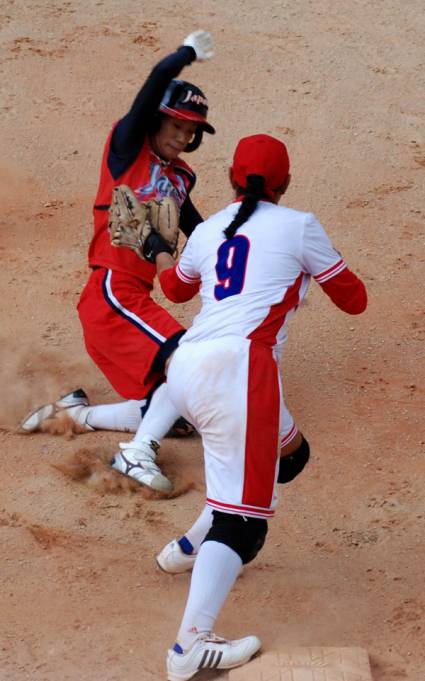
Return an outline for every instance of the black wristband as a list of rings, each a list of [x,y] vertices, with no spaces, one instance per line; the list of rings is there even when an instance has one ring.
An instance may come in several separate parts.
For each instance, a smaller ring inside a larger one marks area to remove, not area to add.
[[[146,260],[154,264],[156,263],[156,258],[161,252],[166,252],[172,255],[173,253],[172,249],[158,232],[152,231],[147,238],[144,243],[143,248],[143,255]]]
[[[191,64],[194,61],[196,61],[197,57],[195,49],[191,46],[188,46],[182,45],[176,50],[179,52],[183,50],[187,52],[191,59],[189,63]]]

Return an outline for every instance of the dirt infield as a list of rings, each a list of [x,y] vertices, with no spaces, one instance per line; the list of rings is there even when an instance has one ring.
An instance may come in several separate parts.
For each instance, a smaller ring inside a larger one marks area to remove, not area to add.
[[[87,275],[86,257],[102,147],[111,123],[125,112],[150,68],[191,31],[201,27],[212,32],[217,54],[211,62],[193,65],[181,75],[201,86],[210,99],[210,119],[218,131],[189,159],[199,178],[192,197],[202,214],[212,213],[230,200],[226,169],[239,136],[264,131],[284,138],[292,158],[293,180],[285,203],[316,214],[347,261],[368,286],[369,308],[357,319],[339,312],[314,284],[292,327],[282,366],[287,403],[312,445],[312,461],[303,476],[280,491],[280,505],[263,552],[237,582],[216,628],[223,636],[259,635],[267,653],[288,646],[361,647],[369,651],[374,681],[424,681],[424,483],[425,193],[423,2],[305,0],[187,2],[182,6],[160,0],[153,4],[116,0],[21,3],[17,0],[0,1],[2,157],[0,161],[1,343],[0,609],[0,681],[153,681],[164,679],[165,651],[173,642],[187,592],[189,575],[166,576],[155,567],[154,556],[164,543],[189,526],[204,503],[201,440],[166,440],[161,454],[167,474],[175,479],[179,496],[159,501],[118,477],[105,464],[124,435],[111,433],[19,435],[15,426],[28,409],[81,385],[94,403],[118,399],[85,354],[75,306]],[[164,303],[187,325],[198,308],[197,302],[177,307]]]

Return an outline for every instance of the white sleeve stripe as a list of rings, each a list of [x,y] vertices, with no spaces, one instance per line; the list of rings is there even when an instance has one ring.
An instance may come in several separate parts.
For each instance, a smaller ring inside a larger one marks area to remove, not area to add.
[[[327,281],[338,274],[346,268],[347,266],[343,259],[341,260],[332,267],[321,273],[317,275],[314,275],[314,279],[320,284]]]
[[[201,278],[197,277],[192,277],[188,275],[182,271],[179,264],[178,264],[176,268],[176,273],[177,275],[184,283],[189,284],[194,284],[199,282]]]

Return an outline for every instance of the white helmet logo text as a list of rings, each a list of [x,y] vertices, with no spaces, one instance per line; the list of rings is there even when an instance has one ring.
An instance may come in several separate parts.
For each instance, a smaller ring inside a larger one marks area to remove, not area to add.
[[[193,94],[192,90],[189,89],[185,97],[182,101],[182,103],[194,102],[194,103],[208,107],[208,100],[204,97],[200,96],[202,95]]]

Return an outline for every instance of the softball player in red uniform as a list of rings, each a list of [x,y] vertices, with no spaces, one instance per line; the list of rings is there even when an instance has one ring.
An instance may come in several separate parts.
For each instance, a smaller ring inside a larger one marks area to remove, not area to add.
[[[172,485],[161,473],[154,462],[159,442],[180,416],[168,399],[163,384],[165,362],[176,347],[185,330],[171,315],[151,298],[156,266],[140,259],[131,250],[111,247],[108,229],[108,213],[113,187],[125,183],[133,189],[141,202],[171,196],[180,208],[180,228],[187,237],[202,220],[189,195],[195,183],[195,174],[180,155],[198,149],[204,132],[214,134],[214,129],[207,121],[208,102],[202,91],[190,83],[176,79],[181,70],[195,60],[203,61],[213,56],[211,35],[203,31],[196,31],[188,36],[178,50],[161,61],[153,70],[137,96],[129,112],[113,126],[104,149],[98,190],[94,206],[94,235],[89,248],[88,260],[92,272],[79,300],[78,309],[88,353],[114,388],[127,401],[118,404],[90,406],[84,391],[79,390],[63,397],[55,403],[41,407],[24,420],[22,428],[30,432],[39,429],[47,418],[61,414],[64,410],[83,429],[112,429],[137,432],[132,443],[123,443],[112,464],[116,469],[156,489],[168,490]],[[145,414],[150,401],[153,407]]]
[[[239,141],[231,170],[231,180],[237,194],[236,201],[204,222],[190,237],[178,265],[162,248],[160,236],[155,247],[156,262],[163,292],[174,302],[187,301],[200,289],[202,308],[171,358],[167,379],[168,391],[175,408],[193,424],[201,434],[204,448],[207,506],[192,533],[199,543],[194,545],[187,536],[167,546],[157,559],[164,569],[175,572],[194,566],[189,595],[175,646],[167,654],[168,681],[185,681],[204,668],[226,669],[245,663],[261,646],[259,639],[253,635],[232,642],[212,634],[216,619],[242,566],[255,558],[265,541],[268,519],[274,516],[277,499],[276,483],[289,481],[301,470],[308,457],[308,444],[298,430],[282,399],[278,362],[289,320],[305,295],[311,278],[315,279],[338,307],[351,314],[360,314],[367,306],[365,286],[347,267],[343,258],[333,247],[325,231],[313,214],[276,206],[289,183],[289,160],[284,143],[267,135],[255,135]]]

